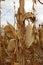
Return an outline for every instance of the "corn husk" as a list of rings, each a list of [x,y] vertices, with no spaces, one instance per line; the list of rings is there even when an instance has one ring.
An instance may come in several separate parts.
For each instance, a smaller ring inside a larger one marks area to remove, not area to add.
[[[27,48],[29,48],[32,44],[34,40],[34,35],[32,34],[33,32],[31,24],[29,23],[27,27],[26,28],[26,43],[25,43]]]
[[[15,49],[16,45],[16,43],[14,39],[11,39],[8,44],[7,50],[11,52],[12,51]]]

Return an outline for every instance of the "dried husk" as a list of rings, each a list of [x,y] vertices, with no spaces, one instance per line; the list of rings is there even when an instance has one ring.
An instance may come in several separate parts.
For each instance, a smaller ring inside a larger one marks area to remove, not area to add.
[[[26,28],[26,43],[25,43],[27,48],[29,48],[32,44],[34,40],[34,37],[32,27],[30,23],[29,23],[27,27]]]
[[[11,39],[8,44],[7,50],[10,52],[11,52],[15,49],[16,45],[16,40],[15,39]]]

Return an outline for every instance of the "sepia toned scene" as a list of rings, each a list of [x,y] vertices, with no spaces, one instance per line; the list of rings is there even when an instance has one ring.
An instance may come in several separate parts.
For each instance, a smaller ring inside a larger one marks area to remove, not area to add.
[[[43,65],[43,0],[0,0],[0,65]]]

